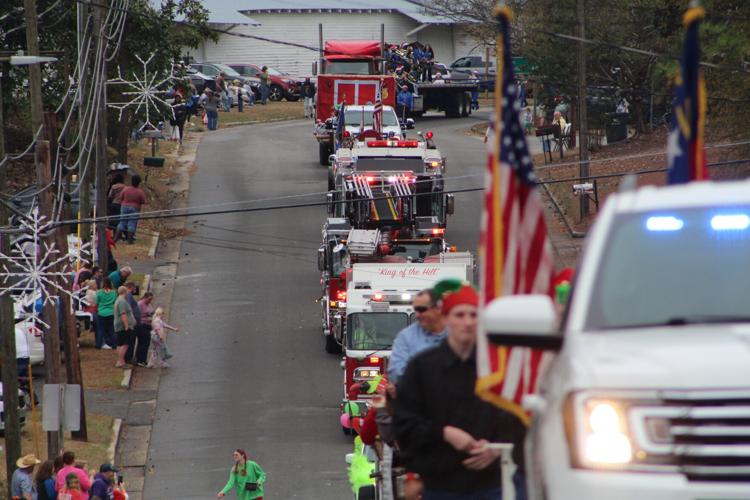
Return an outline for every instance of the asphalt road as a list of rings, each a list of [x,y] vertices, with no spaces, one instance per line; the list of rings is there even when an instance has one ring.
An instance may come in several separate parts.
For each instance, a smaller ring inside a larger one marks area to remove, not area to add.
[[[338,421],[342,378],[338,357],[325,354],[317,300],[321,291],[315,257],[326,210],[321,207],[195,217],[188,220],[189,233],[183,244],[170,319],[184,331],[169,338],[174,357],[167,373],[162,376],[150,449],[144,499],[211,499],[227,481],[233,449],[242,447],[268,472],[266,499],[351,499],[343,457],[352,449],[351,438],[342,434]],[[326,170],[317,163],[317,146],[311,136],[311,123],[298,121],[233,128],[206,135],[200,146],[189,199],[189,206],[226,204],[246,200],[266,200],[250,204],[226,205],[241,207],[324,200]],[[486,160],[482,141],[463,132],[479,118],[452,120],[425,117],[418,124],[418,130],[433,130],[438,147],[448,159],[448,172],[450,189],[482,186]],[[456,194],[456,213],[448,223],[447,238],[461,249],[474,250],[478,241],[481,193]],[[316,196],[278,198],[317,192]]]

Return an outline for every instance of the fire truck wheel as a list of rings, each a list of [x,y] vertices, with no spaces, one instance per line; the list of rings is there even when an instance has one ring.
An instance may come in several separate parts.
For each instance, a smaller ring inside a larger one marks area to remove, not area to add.
[[[341,346],[337,343],[335,337],[330,334],[325,336],[325,349],[327,353],[332,354],[341,354]]]
[[[331,148],[328,144],[324,143],[319,143],[319,159],[320,165],[328,166],[329,162],[329,155],[332,153]]]
[[[359,488],[358,494],[357,496],[357,500],[376,500],[376,490],[374,485],[368,485]]]

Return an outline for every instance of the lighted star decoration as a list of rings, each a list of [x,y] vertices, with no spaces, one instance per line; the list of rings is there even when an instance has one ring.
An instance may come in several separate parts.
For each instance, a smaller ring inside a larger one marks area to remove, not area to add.
[[[75,248],[64,254],[54,242],[47,242],[47,236],[53,228],[53,224],[36,209],[32,209],[30,215],[22,219],[20,225],[23,232],[27,237],[17,238],[11,246],[10,254],[0,253],[0,282],[5,283],[0,289],[0,296],[15,292],[28,292],[35,299],[40,296],[44,304],[54,303],[63,294],[73,299],[75,294],[72,290],[71,276],[73,272],[71,262],[87,260],[82,256],[90,250],[90,243],[82,244],[76,243]],[[36,307],[32,307],[31,317],[49,329],[49,325],[38,317]]]
[[[119,119],[121,120],[125,109],[135,107],[134,115],[144,110],[145,118],[145,123],[137,130],[141,131],[147,128],[154,129],[158,128],[151,121],[153,115],[159,116],[159,109],[168,109],[170,114],[175,117],[171,105],[161,97],[168,92],[165,88],[172,79],[172,70],[166,78],[161,79],[157,73],[149,73],[149,64],[156,55],[152,53],[150,57],[144,61],[139,55],[134,56],[143,64],[143,73],[142,77],[133,72],[133,80],[125,80],[122,76],[118,66],[118,77],[107,81],[107,85],[124,85],[131,89],[122,92],[123,97],[130,100],[126,102],[109,102],[108,106],[119,110]]]

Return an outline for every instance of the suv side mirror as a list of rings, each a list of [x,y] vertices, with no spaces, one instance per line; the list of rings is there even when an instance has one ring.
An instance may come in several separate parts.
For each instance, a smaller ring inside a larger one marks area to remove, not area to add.
[[[484,317],[485,323],[484,327],[491,342],[500,345],[527,347],[555,351],[560,349],[562,345],[562,336],[557,326],[557,314],[554,303],[548,295],[514,295],[501,297],[494,300],[486,307]]]
[[[454,194],[450,193],[449,193],[445,195],[446,214],[449,215],[453,215],[455,210],[455,201]]]
[[[334,154],[330,154],[328,158],[328,161],[329,165],[333,165],[334,162],[336,158],[336,155]]]
[[[318,270],[322,272],[326,270],[326,263],[327,259],[326,258],[326,248],[325,246],[321,246],[318,250],[318,259],[317,257]]]
[[[407,118],[406,121],[406,128],[409,129],[414,129],[415,127],[415,123],[414,119],[410,118]]]

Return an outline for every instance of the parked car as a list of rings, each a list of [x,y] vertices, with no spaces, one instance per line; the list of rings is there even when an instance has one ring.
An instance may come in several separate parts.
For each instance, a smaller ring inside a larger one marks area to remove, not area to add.
[[[216,89],[215,79],[204,74],[192,67],[188,67],[186,70],[187,76],[195,87],[198,95],[202,94],[205,88],[208,88],[212,90]]]
[[[473,71],[476,71],[480,80],[480,90],[491,89],[494,87],[494,82],[496,71],[495,60],[489,60],[488,77],[485,76],[487,70],[484,59],[480,56],[470,55],[458,58],[449,65],[451,72],[451,78],[454,80],[461,80],[470,78]]]
[[[272,101],[279,101],[284,98],[288,101],[296,101],[300,99],[303,80],[298,78],[292,77],[286,73],[281,72],[272,68],[268,68],[268,72],[271,80],[270,86],[269,99]],[[228,65],[233,69],[245,77],[257,77],[261,72],[262,67],[254,64],[242,63]]]
[[[36,193],[38,189],[36,185],[31,185],[24,188],[12,196],[9,201],[16,210],[30,215],[33,206],[37,204],[37,198]],[[64,194],[63,198],[67,206],[70,217],[76,217],[79,210],[80,202],[80,190],[77,189],[79,183],[75,181],[70,183],[70,189],[74,194]],[[15,226],[19,226],[19,214],[13,213],[10,218],[11,225]],[[92,185],[89,197],[93,206],[96,197],[94,188]]]
[[[248,81],[256,96],[259,95],[260,82],[258,78],[253,76],[243,76],[231,67],[225,64],[209,62],[192,63],[189,68],[202,74],[213,80],[213,86],[208,87],[214,90],[216,89],[215,82],[221,72],[225,73],[227,84],[235,80],[239,80],[243,86]],[[232,105],[236,105],[235,100],[236,96],[232,95]]]

